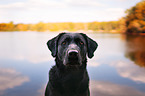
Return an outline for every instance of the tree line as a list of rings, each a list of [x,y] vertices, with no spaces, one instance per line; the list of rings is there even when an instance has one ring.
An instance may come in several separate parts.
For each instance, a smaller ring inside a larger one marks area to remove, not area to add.
[[[0,31],[43,31],[41,32],[46,31],[80,31],[97,32],[110,32],[131,33],[145,33],[145,0],[142,0],[142,1],[138,3],[134,6],[131,8],[126,10],[126,15],[127,16],[123,17],[117,21],[101,22],[96,22],[98,21],[85,23],[79,22],[81,23],[67,22],[49,23],[40,22],[36,24],[21,24],[23,23],[16,24],[12,23],[14,22],[6,23],[0,23]]]
[[[7,23],[0,23],[0,31],[43,31],[41,32],[46,31],[86,31],[101,32],[121,32],[121,30],[122,26],[121,28],[123,21],[122,23],[120,19],[119,21],[101,22],[96,22],[80,23],[67,22],[53,23],[46,23],[40,22],[36,24],[14,24],[13,22]]]

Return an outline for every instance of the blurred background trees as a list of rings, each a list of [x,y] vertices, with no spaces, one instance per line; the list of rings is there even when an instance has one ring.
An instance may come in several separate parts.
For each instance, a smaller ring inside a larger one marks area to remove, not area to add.
[[[12,22],[8,23],[1,23],[0,26],[0,31],[43,31],[41,32],[46,31],[84,31],[99,32],[119,32],[123,31],[121,29],[122,24],[121,23],[123,22],[115,21],[112,21],[108,22],[93,22],[85,23],[77,22],[79,23],[68,22],[52,23],[46,23],[40,22],[36,24],[13,24]]]
[[[91,32],[109,32],[116,33],[114,32],[121,33],[145,33],[145,0],[142,0],[142,1],[138,3],[134,6],[126,11],[126,15],[127,16],[123,17],[117,21],[101,22],[96,22],[98,21],[85,23],[79,22],[76,23],[72,22],[66,22],[50,23],[46,23],[40,22],[36,24],[14,24],[13,22],[7,23],[0,23],[0,31],[43,31],[75,31],[82,32],[80,31]]]
[[[126,11],[127,15],[125,19],[126,21],[126,32],[129,33],[145,33],[145,0],[142,0],[142,1],[138,3],[133,7],[129,9]]]

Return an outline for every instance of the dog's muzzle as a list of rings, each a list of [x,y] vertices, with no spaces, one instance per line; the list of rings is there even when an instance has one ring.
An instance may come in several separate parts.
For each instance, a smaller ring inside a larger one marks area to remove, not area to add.
[[[72,65],[70,66],[77,65],[81,65],[79,59],[80,61],[79,51],[78,50],[70,49],[69,51],[68,49],[67,55],[68,53],[67,57],[68,56],[67,60],[68,58],[67,62],[67,65]]]
[[[67,50],[66,49],[66,53],[64,61],[64,65],[69,65],[67,66],[71,65],[69,66],[77,65],[81,65],[81,60],[82,62],[80,52],[78,46],[75,44],[70,44]]]

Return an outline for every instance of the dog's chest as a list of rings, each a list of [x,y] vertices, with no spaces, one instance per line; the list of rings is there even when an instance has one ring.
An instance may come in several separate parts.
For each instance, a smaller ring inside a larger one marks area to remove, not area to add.
[[[75,73],[64,74],[66,75],[62,77],[64,78],[60,80],[60,82],[64,90],[68,92],[72,92],[70,91],[74,92],[79,89],[81,84],[83,81],[83,74],[78,72],[73,72]]]

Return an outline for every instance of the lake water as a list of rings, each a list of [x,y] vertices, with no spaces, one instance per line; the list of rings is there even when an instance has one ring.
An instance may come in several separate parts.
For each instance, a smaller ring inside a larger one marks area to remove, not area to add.
[[[95,53],[94,57],[88,60],[88,65],[87,67],[90,79],[90,88],[91,96],[145,96],[145,36],[129,36],[117,34],[93,34],[86,34],[94,39],[98,44],[99,46]],[[45,87],[48,81],[48,73],[50,69],[54,64],[54,58],[52,58],[51,54],[46,45],[47,41],[57,35],[58,33],[52,32],[54,33],[40,32],[0,32],[0,96],[44,96]]]

